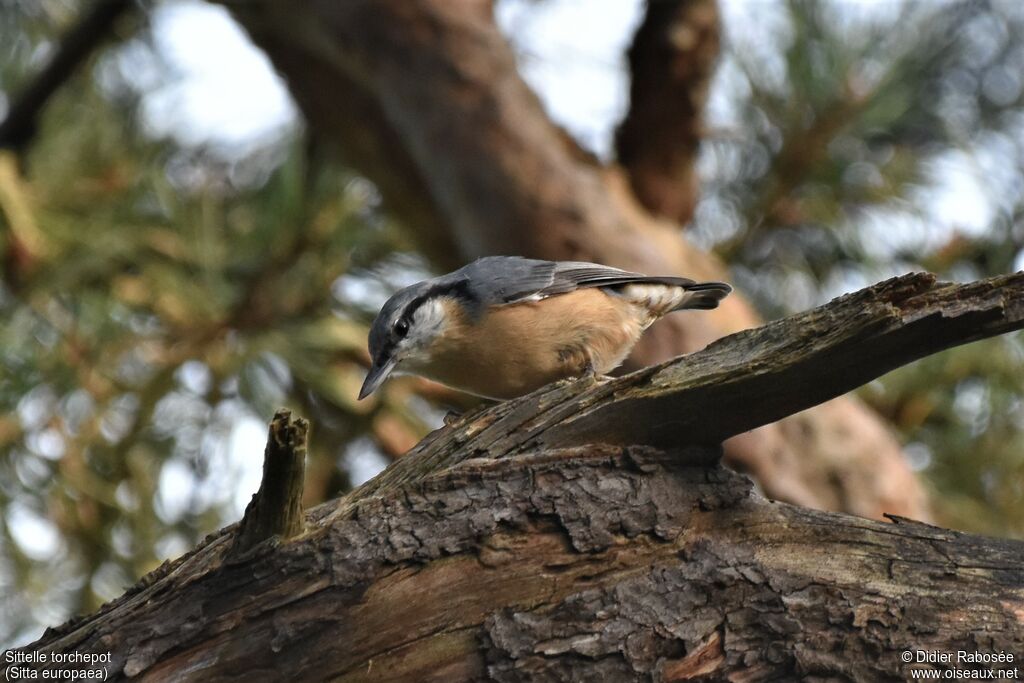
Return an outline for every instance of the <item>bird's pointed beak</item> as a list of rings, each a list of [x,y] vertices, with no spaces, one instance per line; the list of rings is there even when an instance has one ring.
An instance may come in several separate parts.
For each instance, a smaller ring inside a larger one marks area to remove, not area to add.
[[[375,391],[388,377],[394,369],[396,364],[396,360],[390,359],[383,362],[374,362],[367,375],[359,392],[358,399],[361,400]]]

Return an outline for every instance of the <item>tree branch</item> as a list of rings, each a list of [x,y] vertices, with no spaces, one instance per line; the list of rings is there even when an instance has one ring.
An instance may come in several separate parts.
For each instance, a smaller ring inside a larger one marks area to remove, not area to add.
[[[696,164],[698,148],[703,135],[702,117],[710,83],[719,52],[720,30],[716,0],[663,0],[648,3],[645,17],[635,36],[628,54],[631,74],[630,110],[617,131],[616,146],[619,161],[626,169],[632,189],[642,204],[651,212],[685,225],[692,219],[699,192]]]
[[[852,390],[900,366],[948,348],[1024,327],[1024,273],[1000,276],[964,285],[936,282],[933,275],[917,273],[899,277],[843,297],[816,309],[726,338],[702,351],[654,368],[643,383],[620,381],[607,388],[616,398],[606,405],[591,405],[559,425],[542,442],[550,446],[582,439],[612,443],[618,428],[627,442],[666,445],[678,441],[681,434],[687,443],[713,443],[801,411]],[[637,424],[644,425],[642,434],[637,433]]]
[[[302,531],[303,517],[302,504],[308,422],[300,418],[292,422],[290,411],[281,409],[276,413],[271,423],[264,459],[263,474],[260,488],[247,506],[232,548],[232,556],[242,556],[260,543],[274,536],[286,539],[296,536]]]
[[[308,514],[310,533],[282,544],[262,543],[243,559],[226,562],[236,528],[212,536],[189,555],[163,568],[96,614],[54,630],[21,651],[32,670],[90,667],[55,663],[53,653],[109,653],[109,679],[229,681],[255,677],[308,681],[617,680],[733,680],[787,680],[802,676],[859,681],[905,680],[912,666],[900,658],[906,650],[1020,652],[1024,642],[1023,543],[964,535],[899,518],[888,524],[768,502],[752,492],[748,479],[716,466],[722,450],[705,444],[827,397],[932,351],[1024,327],[1024,273],[962,285],[937,283],[928,275],[907,275],[843,297],[817,309],[721,340],[702,352],[596,386],[580,382],[557,385],[479,413],[437,433],[365,486]]]
[[[48,100],[74,73],[78,67],[98,46],[108,35],[116,21],[134,7],[134,3],[127,0],[96,0],[61,40],[52,58],[42,70],[14,100],[6,117],[0,125],[0,147],[20,150],[30,142],[35,133],[38,116]]]

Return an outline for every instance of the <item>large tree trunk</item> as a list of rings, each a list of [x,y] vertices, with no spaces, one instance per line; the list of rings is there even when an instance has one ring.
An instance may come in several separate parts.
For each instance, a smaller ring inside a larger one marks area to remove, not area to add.
[[[512,50],[493,22],[490,0],[329,0],[307,3],[300,13],[286,0],[253,0],[226,4],[285,77],[318,142],[334,142],[351,164],[377,183],[390,207],[416,234],[425,252],[443,269],[486,254],[514,254],[553,259],[591,260],[652,274],[683,274],[700,279],[726,279],[723,264],[684,241],[678,225],[690,219],[697,192],[694,168],[704,100],[718,45],[717,10],[713,0],[675,0],[651,4],[629,55],[633,72],[632,105],[616,139],[623,166],[605,166],[585,152],[548,118],[536,96],[520,78]],[[771,497],[875,518],[888,511],[927,519],[926,499],[887,426],[856,400],[846,397],[726,442],[726,462],[753,475]],[[760,319],[739,293],[708,315],[667,317],[650,330],[628,364],[633,369],[701,348],[714,338],[757,325]]]
[[[272,424],[263,484],[241,525],[210,536],[195,551],[157,571],[99,613],[52,630],[20,653],[35,671],[69,667],[51,662],[53,653],[111,653],[105,664],[110,680],[199,681],[257,680],[430,681],[745,680],[906,680],[911,667],[994,669],[1020,664],[905,663],[919,652],[1021,653],[1024,642],[1024,543],[959,534],[897,517],[889,524],[769,502],[753,492],[748,479],[719,466],[717,441],[824,400],[924,354],[1024,326],[1024,273],[961,286],[939,284],[927,276],[906,276],[837,300],[827,306],[722,340],[702,352],[610,381],[561,383],[466,417],[436,433],[359,490],[310,512],[302,532],[284,540],[272,535],[294,528],[297,468],[306,428],[281,413]]]

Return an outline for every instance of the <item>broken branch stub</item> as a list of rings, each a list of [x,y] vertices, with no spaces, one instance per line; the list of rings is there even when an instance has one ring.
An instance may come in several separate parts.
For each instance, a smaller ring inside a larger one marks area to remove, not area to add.
[[[270,426],[264,457],[263,476],[259,490],[254,495],[247,507],[232,546],[231,555],[236,557],[245,553],[267,539],[276,536],[286,539],[299,535],[303,528],[303,518],[302,501],[308,422],[300,417],[292,421],[290,411],[282,409],[276,412]]]

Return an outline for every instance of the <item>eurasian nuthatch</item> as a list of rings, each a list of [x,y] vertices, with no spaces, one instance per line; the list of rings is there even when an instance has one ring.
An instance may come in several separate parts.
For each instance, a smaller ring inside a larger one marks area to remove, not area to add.
[[[378,388],[393,371],[416,374],[466,392],[489,398],[504,399],[522,395],[556,380],[592,373],[605,374],[620,364],[650,324],[670,312],[687,309],[713,309],[732,289],[722,282],[698,283],[686,278],[649,276],[585,262],[555,262],[502,256],[482,258],[454,272],[403,288],[386,302],[370,328],[369,343],[372,365],[359,393],[360,400]]]

